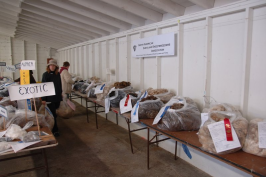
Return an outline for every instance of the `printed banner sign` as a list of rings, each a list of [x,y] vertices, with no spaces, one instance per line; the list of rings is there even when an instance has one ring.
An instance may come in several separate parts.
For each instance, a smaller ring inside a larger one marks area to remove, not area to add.
[[[0,62],[0,66],[6,66],[6,62]]]
[[[35,70],[35,60],[25,60],[21,61],[21,69],[24,70]]]
[[[132,57],[138,58],[143,57],[165,56],[167,56],[175,55],[175,34],[173,33],[169,33],[167,34],[159,35],[146,38],[144,38],[132,41],[131,45],[131,49]]]
[[[55,91],[53,82],[45,82],[47,83],[32,84],[26,85],[10,86],[8,89],[10,95],[10,99],[11,101],[18,100],[33,98],[39,97],[50,96],[55,95]]]

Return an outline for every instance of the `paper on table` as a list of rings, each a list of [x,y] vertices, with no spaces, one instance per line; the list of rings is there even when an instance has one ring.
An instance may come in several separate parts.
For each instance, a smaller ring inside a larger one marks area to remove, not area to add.
[[[0,132],[0,138],[4,136],[7,131],[7,130]]]
[[[0,155],[1,154],[14,150],[11,148],[8,149],[3,151],[0,151]]]
[[[232,131],[233,139],[233,141],[227,141],[226,136],[225,128],[224,123],[223,121],[219,121],[221,122],[217,122],[209,125],[208,126],[214,145],[217,152],[218,153],[232,149],[236,148],[241,146],[239,140],[233,127],[231,127]]]
[[[259,144],[259,148],[266,148],[266,122],[258,122],[258,128]]]
[[[29,143],[20,142],[16,144],[12,145],[11,146],[15,153],[25,148],[34,144],[36,144],[40,142],[41,141],[35,141],[33,142],[27,142]]]
[[[201,126],[200,126],[201,128],[208,119],[208,113],[201,113]]]

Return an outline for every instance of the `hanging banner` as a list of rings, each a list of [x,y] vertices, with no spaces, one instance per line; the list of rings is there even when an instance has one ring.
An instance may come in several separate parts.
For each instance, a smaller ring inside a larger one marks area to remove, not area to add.
[[[159,35],[146,38],[144,38],[132,41],[131,45],[131,49],[132,57],[138,58],[143,57],[165,56],[170,56],[175,55],[175,34],[173,33],[169,33],[167,34]]]
[[[13,65],[9,65],[11,66],[7,65],[6,68],[6,72],[15,72],[16,70],[15,66]]]
[[[21,69],[24,70],[35,70],[35,60],[25,60],[21,61]]]
[[[47,83],[32,84],[26,85],[10,86],[8,89],[11,101],[18,100],[33,98],[56,95],[55,94],[55,91],[53,82],[45,82]]]

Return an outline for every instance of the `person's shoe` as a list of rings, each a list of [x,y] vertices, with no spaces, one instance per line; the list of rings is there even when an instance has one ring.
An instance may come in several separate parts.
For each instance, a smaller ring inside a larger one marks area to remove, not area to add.
[[[59,132],[55,132],[53,133],[55,137],[59,137],[60,136]]]

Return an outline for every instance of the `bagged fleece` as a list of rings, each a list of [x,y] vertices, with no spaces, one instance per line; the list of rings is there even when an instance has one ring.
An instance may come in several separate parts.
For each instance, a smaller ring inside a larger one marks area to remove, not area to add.
[[[170,131],[190,131],[197,130],[200,128],[201,122],[201,114],[195,102],[191,99],[187,97],[173,97],[160,111],[158,115],[156,117],[153,124],[157,124],[157,127],[160,129]]]
[[[148,91],[148,95],[155,96],[159,98],[160,98],[160,99],[163,103],[167,103],[174,95],[175,97],[175,94],[171,92],[167,89],[156,89],[150,88],[146,91]]]

